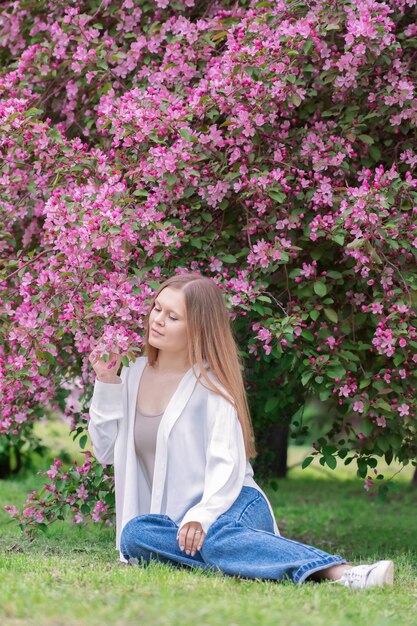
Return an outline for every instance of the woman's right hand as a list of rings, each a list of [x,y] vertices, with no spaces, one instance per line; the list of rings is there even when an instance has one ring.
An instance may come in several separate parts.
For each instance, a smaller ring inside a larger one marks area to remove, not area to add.
[[[100,354],[100,347],[104,347],[101,338],[96,347],[89,356],[89,360],[95,372],[97,379],[102,382],[111,383],[120,383],[121,378],[117,375],[121,362],[121,355],[117,352],[109,352],[109,359],[106,363]]]

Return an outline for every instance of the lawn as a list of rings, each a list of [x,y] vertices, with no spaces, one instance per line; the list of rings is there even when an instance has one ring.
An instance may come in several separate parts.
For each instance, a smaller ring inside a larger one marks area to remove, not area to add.
[[[47,534],[29,544],[3,511],[3,505],[23,502],[27,491],[41,484],[36,476],[17,481],[0,481],[0,625],[5,626],[131,626],[160,626],[167,625],[196,626],[269,625],[273,626],[324,625],[351,626],[415,625],[417,612],[417,545],[416,518],[417,490],[409,485],[411,468],[397,478],[395,491],[390,492],[387,503],[368,496],[351,468],[330,472],[314,465],[307,470],[292,469],[287,479],[278,482],[277,491],[267,488],[282,534],[345,556],[357,563],[383,558],[393,558],[396,566],[396,579],[393,588],[353,591],[328,583],[295,586],[289,583],[241,580],[154,564],[146,568],[132,567],[119,564],[114,545],[113,529],[96,527],[78,527],[66,522],[50,527]],[[291,464],[300,459],[307,451],[295,447],[291,453]]]

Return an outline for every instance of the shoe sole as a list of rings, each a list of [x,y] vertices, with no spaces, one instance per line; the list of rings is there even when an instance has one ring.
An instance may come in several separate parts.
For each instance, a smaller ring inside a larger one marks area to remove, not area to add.
[[[387,560],[385,561],[380,561],[378,568],[378,573],[380,574],[381,578],[378,586],[387,585],[393,585],[394,570],[394,566],[393,561]]]

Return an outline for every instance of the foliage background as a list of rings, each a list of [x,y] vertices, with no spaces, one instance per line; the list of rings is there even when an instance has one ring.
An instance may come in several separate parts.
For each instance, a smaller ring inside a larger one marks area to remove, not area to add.
[[[200,270],[218,282],[227,297],[243,357],[260,452],[257,469],[265,474],[271,470],[271,436],[291,420],[294,436],[305,437],[305,407],[313,400],[327,418],[314,447],[323,464],[334,469],[338,459],[355,462],[369,489],[379,477],[377,458],[407,462],[416,458],[415,365],[417,361],[416,306],[416,108],[415,85],[417,34],[415,0],[305,2],[184,2],[16,0],[0,7],[0,138],[2,154],[0,219],[2,232],[0,298],[2,329],[0,348],[2,407],[0,426],[2,475],[22,465],[26,453],[38,445],[32,427],[47,411],[63,410],[83,448],[93,378],[86,357],[103,333],[108,349],[117,344],[124,352],[124,366],[140,352],[142,322],[149,296],[160,280],[183,267]],[[47,491],[33,495],[20,521],[26,527],[50,522],[69,507],[79,524],[93,515],[102,520],[111,515],[111,476],[88,459],[85,470],[52,464]]]

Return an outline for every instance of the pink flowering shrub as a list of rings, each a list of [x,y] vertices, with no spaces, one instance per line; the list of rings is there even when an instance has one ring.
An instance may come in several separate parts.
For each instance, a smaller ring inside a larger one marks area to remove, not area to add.
[[[40,491],[33,491],[29,496],[21,512],[14,506],[7,505],[5,508],[11,517],[16,519],[27,536],[33,536],[37,530],[44,530],[53,522],[57,520],[63,520],[69,513],[73,522],[77,524],[86,524],[91,520],[95,522],[103,522],[107,525],[112,525],[114,516],[114,480],[111,473],[107,473],[104,467],[95,463],[91,453],[85,452],[85,461],[81,466],[76,463],[68,470],[64,470],[62,462],[56,458],[48,471],[42,472],[49,480]]]
[[[330,424],[315,448],[323,463],[335,467],[338,458],[356,462],[363,478],[379,457],[407,462],[417,457],[416,400],[417,326],[416,322],[417,180],[415,61],[417,2],[412,0],[295,3],[287,1],[161,2],[136,3],[131,0],[82,2],[4,1],[0,9],[0,143],[2,154],[0,205],[2,274],[0,280],[2,414],[0,434],[20,442],[46,410],[60,408],[71,420],[74,433],[83,438],[94,377],[86,357],[103,334],[107,350],[120,345],[125,366],[141,352],[143,319],[149,297],[159,280],[184,267],[210,274],[225,292],[245,360],[256,431],[261,435],[275,422],[289,420],[313,393],[325,404]],[[77,379],[79,408],[70,403],[70,386]],[[268,442],[260,439],[260,457],[267,452]],[[305,428],[298,418],[294,430]]]

